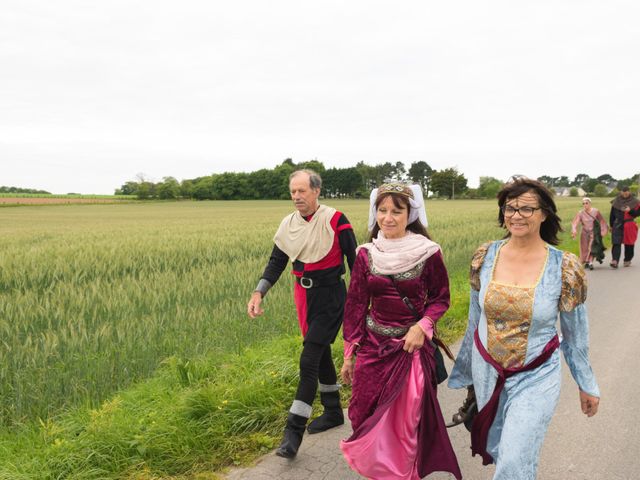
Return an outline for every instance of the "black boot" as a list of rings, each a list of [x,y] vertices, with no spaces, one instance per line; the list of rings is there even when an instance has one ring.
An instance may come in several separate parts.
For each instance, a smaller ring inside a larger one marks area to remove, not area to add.
[[[338,391],[333,392],[321,392],[321,402],[324,408],[324,413],[312,421],[307,428],[307,431],[311,434],[322,432],[334,427],[344,424],[344,417],[342,408],[340,402],[340,396]]]
[[[452,422],[446,425],[447,428],[453,427],[463,423],[469,432],[471,432],[473,421],[478,412],[474,389],[473,385],[467,387],[467,396],[457,413],[453,415]]]
[[[276,451],[276,455],[286,458],[295,458],[302,440],[305,428],[308,418],[291,413],[288,414],[288,415],[283,437],[281,444]]]

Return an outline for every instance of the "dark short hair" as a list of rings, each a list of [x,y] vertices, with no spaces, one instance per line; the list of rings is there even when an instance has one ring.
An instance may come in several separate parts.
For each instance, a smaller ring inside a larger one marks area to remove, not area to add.
[[[539,206],[546,215],[546,218],[540,228],[540,234],[543,240],[552,245],[559,245],[558,233],[562,231],[561,220],[557,213],[557,208],[552,193],[542,182],[524,177],[519,177],[505,184],[498,194],[498,202],[499,206],[498,221],[501,227],[506,228],[504,215],[502,209],[508,200],[516,198],[525,193],[530,192],[534,193],[538,198]],[[508,232],[505,238],[511,236]]]
[[[629,186],[623,186],[621,189],[622,192],[626,192],[631,190],[630,189]]]
[[[409,197],[400,193],[390,192],[386,192],[377,196],[375,203],[376,212],[379,205],[388,197],[390,196],[396,208],[407,208],[407,215],[409,216],[411,209]],[[426,238],[431,239],[425,226],[421,222],[419,218],[407,225],[406,229],[414,233],[425,236]],[[380,229],[376,221],[371,231],[369,237],[369,241],[377,237]]]
[[[303,173],[307,174],[309,177],[310,188],[315,189],[321,189],[322,185],[322,179],[318,173],[310,169],[302,169],[294,171],[290,174],[289,178],[289,182],[295,177],[300,174]]]

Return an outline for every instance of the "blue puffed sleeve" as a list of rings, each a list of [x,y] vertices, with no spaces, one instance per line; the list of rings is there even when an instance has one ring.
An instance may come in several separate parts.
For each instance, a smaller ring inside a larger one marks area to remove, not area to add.
[[[560,303],[560,325],[563,338],[561,346],[564,357],[574,379],[581,390],[590,395],[600,397],[600,392],[589,359],[589,330],[587,309],[585,304],[587,287],[584,269],[575,255],[565,252],[562,264],[562,297]]]

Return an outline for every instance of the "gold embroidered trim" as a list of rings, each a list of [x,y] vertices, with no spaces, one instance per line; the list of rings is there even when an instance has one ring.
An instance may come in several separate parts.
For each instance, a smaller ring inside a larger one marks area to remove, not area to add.
[[[490,241],[480,246],[474,253],[471,261],[470,268],[470,280],[471,288],[477,291],[481,290],[480,289],[480,271],[482,267],[486,254],[490,245]]]
[[[408,331],[410,327],[401,327],[385,326],[378,323],[374,320],[371,316],[367,315],[366,320],[366,325],[368,329],[374,332],[384,336],[395,337],[400,337],[405,335]]]
[[[411,189],[408,185],[402,183],[393,182],[387,183],[381,185],[378,189],[377,195],[378,197],[384,194],[391,193],[399,194],[408,197],[412,198],[414,197],[413,193]]]
[[[579,305],[585,302],[587,297],[587,281],[585,271],[577,256],[569,252],[563,252],[562,265],[562,287],[558,310],[565,312],[571,311]]]

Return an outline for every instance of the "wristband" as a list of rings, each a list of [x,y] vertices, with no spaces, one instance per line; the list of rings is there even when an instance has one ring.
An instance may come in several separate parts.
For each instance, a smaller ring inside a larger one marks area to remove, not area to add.
[[[253,292],[258,292],[260,293],[262,298],[264,298],[268,291],[272,286],[272,284],[267,280],[263,278],[261,278]]]

